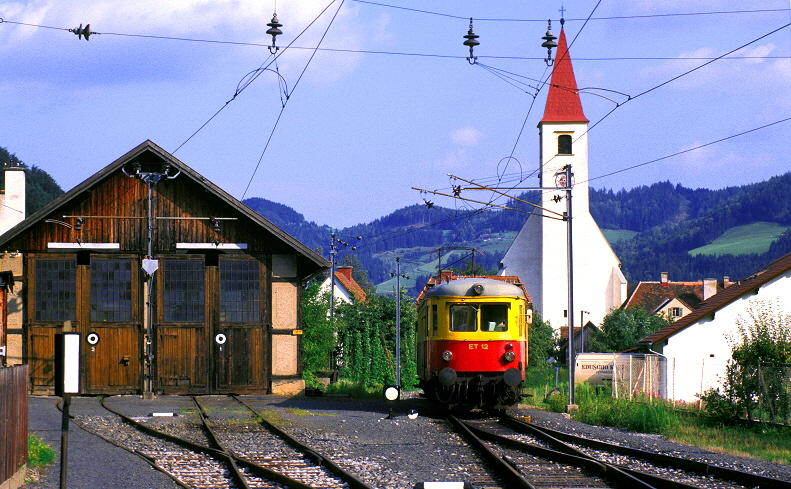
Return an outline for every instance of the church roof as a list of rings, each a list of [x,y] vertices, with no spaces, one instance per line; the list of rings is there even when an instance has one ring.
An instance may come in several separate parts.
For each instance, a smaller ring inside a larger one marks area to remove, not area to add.
[[[550,82],[544,114],[541,123],[562,122],[589,122],[583,112],[571,61],[568,51],[565,33],[561,28],[552,76]]]

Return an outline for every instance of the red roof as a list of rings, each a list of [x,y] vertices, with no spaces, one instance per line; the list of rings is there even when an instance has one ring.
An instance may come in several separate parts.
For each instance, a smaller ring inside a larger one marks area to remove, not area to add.
[[[544,114],[541,123],[556,122],[589,122],[583,112],[571,61],[568,51],[564,29],[561,28],[552,76],[550,82]]]
[[[338,266],[335,275],[336,279],[352,294],[355,300],[363,302],[367,301],[367,295],[359,284],[352,278],[352,267],[348,267]]]
[[[666,303],[668,299],[677,298],[682,301],[692,309],[696,308],[702,299],[703,293],[703,282],[669,282],[665,283],[657,282],[640,282],[624,306],[624,310],[636,307],[640,307],[651,313],[655,313],[658,308]]]

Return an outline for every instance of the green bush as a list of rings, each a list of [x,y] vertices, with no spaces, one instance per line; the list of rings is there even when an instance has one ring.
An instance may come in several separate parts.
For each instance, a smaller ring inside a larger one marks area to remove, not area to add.
[[[39,438],[34,435],[28,435],[28,458],[27,463],[29,467],[41,467],[52,463],[56,457],[56,453],[49,445]]]

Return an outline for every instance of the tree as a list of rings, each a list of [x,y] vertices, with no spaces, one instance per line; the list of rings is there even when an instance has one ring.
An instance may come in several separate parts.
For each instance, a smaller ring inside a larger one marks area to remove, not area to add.
[[[331,356],[336,347],[337,341],[335,329],[333,323],[328,315],[329,309],[329,293],[321,293],[320,282],[314,282],[307,287],[303,293],[302,304],[302,354],[303,376],[308,382],[315,377],[317,372],[330,369]]]
[[[599,333],[594,335],[586,342],[591,351],[602,352],[619,352],[638,346],[639,340],[669,324],[668,319],[662,316],[653,315],[640,307],[625,309],[616,309],[607,314],[603,320]]]
[[[747,317],[739,316],[736,321],[737,333],[728,337],[732,347],[732,362],[727,366],[722,395],[718,389],[708,391],[701,397],[706,403],[708,411],[722,418],[742,418],[746,416],[753,418],[758,410],[763,411],[771,421],[786,421],[791,415],[791,401],[787,384],[788,372],[791,366],[791,315],[782,312],[779,306],[775,309],[770,301],[753,301],[746,309]]]
[[[356,302],[352,304],[341,304],[336,311],[337,316],[339,343],[342,349],[341,376],[369,387],[376,387],[394,383],[396,366],[395,355],[396,320],[395,310],[396,299],[373,295],[364,302]],[[414,303],[402,293],[400,330],[401,334],[401,380],[403,389],[412,389],[416,382],[415,328],[417,315]]]
[[[539,313],[534,313],[532,324],[528,328],[528,366],[538,368],[551,366],[547,360],[553,353],[556,348],[556,340],[554,330],[550,324],[543,321]]]

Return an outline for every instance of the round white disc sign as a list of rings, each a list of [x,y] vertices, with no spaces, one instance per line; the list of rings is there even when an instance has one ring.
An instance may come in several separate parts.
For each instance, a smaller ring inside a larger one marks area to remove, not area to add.
[[[215,342],[220,345],[222,345],[226,342],[227,338],[225,334],[221,333],[218,333],[215,337]]]
[[[89,344],[93,346],[99,343],[100,338],[98,334],[94,332],[90,332],[86,337],[86,340]]]

